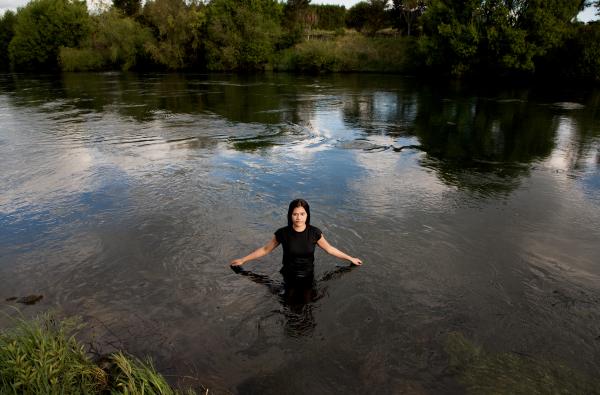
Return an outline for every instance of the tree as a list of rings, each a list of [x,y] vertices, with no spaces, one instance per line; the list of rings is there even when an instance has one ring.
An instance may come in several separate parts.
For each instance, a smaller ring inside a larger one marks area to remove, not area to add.
[[[431,0],[423,16],[424,24],[424,34],[419,40],[419,52],[425,65],[459,75],[477,73],[481,74],[498,73],[534,73],[536,67],[551,50],[561,47],[574,32],[574,25],[572,21],[585,3],[585,0]]]
[[[407,35],[410,36],[412,32],[412,28],[418,18],[422,15],[425,10],[425,0],[393,0],[392,13],[393,25],[399,30],[405,30]]]
[[[289,47],[301,41],[305,30],[307,26],[306,22],[310,22],[311,18],[307,16],[310,11],[310,0],[288,0],[283,8],[283,17],[285,33],[283,38],[282,47]]]
[[[281,24],[282,6],[275,0],[214,0],[208,5],[206,36],[205,44],[207,65],[208,69],[215,70],[263,69],[269,66],[281,36]]]
[[[146,3],[143,12],[143,17],[147,24],[153,28],[157,40],[145,45],[155,62],[173,70],[187,68],[199,62],[200,56],[202,31],[205,27],[206,19],[206,14],[204,5],[200,3],[193,3],[187,4],[182,0],[154,0]]]
[[[368,17],[369,11],[369,5],[366,1],[361,1],[350,8],[347,13],[346,20],[346,25],[348,28],[355,29],[360,32],[364,29],[367,24]]]
[[[125,16],[119,11],[113,8],[108,11],[93,17],[91,32],[79,47],[62,47],[60,51],[60,60],[61,68],[66,71],[78,71],[112,69],[129,70],[139,65],[148,59],[146,47],[154,44],[154,39],[149,28],[143,26],[132,18]]]
[[[125,15],[130,16],[134,16],[138,14],[141,8],[141,0],[113,0],[114,7],[122,11]]]
[[[388,17],[387,12],[388,4],[388,0],[369,0],[369,9],[366,27],[368,32],[372,34],[381,29],[388,27]]]
[[[447,71],[455,75],[462,75],[471,69],[475,61],[480,38],[477,23],[477,18],[480,0],[432,0],[427,10],[423,16],[423,26],[424,34],[419,40],[419,54],[426,66]]]
[[[0,69],[8,69],[10,65],[10,60],[8,54],[8,48],[11,41],[14,35],[14,27],[16,19],[15,13],[9,10],[10,11],[6,11],[2,17],[0,17]]]
[[[367,2],[359,2],[349,9],[347,14],[346,23],[349,28],[353,28],[358,31],[365,32],[369,34],[373,34],[377,31],[386,27],[388,21],[387,12],[388,0],[370,0]]]
[[[88,34],[90,26],[90,20],[87,10],[86,2],[77,0],[34,0],[18,11],[15,23],[15,34],[9,46],[9,56],[12,65],[21,70],[46,69],[58,69],[58,49],[62,46],[69,47],[77,47],[80,41]]]
[[[334,30],[342,28],[345,26],[345,22],[346,10],[344,6],[330,5],[311,5],[310,8],[315,12],[317,19],[317,28],[325,30]]]

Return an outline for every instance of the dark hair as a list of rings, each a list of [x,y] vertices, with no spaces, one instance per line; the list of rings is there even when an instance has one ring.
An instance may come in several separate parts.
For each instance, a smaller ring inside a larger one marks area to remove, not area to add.
[[[306,225],[310,225],[310,210],[309,205],[305,200],[301,199],[295,199],[290,203],[287,216],[288,224],[289,227],[292,227],[292,214],[294,209],[298,207],[300,207],[304,208],[307,214]]]

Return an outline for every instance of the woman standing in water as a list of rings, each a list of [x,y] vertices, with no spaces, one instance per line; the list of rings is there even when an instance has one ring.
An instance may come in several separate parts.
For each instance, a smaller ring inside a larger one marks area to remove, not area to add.
[[[362,261],[356,257],[352,257],[332,246],[327,242],[319,229],[310,224],[310,209],[308,203],[302,199],[296,199],[290,203],[287,216],[288,226],[278,229],[271,240],[265,245],[257,249],[245,257],[233,260],[230,265],[234,267],[243,265],[247,262],[267,255],[281,243],[283,250],[283,267],[281,271],[285,279],[293,280],[312,279],[314,271],[314,258],[315,244],[320,247],[329,254],[341,259],[349,260],[353,265],[361,265]]]

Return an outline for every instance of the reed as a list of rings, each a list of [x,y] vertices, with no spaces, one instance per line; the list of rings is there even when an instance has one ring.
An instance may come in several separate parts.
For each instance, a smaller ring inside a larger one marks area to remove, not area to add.
[[[76,340],[75,335],[83,326],[75,319],[65,319],[59,320],[48,313],[30,320],[15,318],[12,328],[0,332],[0,394],[107,394],[171,394],[176,395],[182,393],[170,387],[164,377],[157,372],[149,359],[144,362],[121,352],[110,354],[104,369],[97,365],[88,357],[83,345]],[[184,393],[195,394],[191,389]]]

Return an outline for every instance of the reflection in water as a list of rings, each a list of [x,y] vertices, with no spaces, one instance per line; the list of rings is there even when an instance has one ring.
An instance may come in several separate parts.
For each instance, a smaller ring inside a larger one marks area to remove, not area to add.
[[[270,293],[277,296],[283,308],[283,314],[285,318],[284,328],[287,335],[292,337],[306,336],[312,334],[316,324],[313,313],[314,304],[326,294],[326,288],[322,284],[325,282],[338,278],[345,273],[349,272],[354,268],[351,266],[341,266],[324,274],[317,280],[312,276],[304,278],[284,277],[282,282],[275,281],[266,275],[259,274],[246,270],[239,266],[232,266],[231,268],[234,272],[247,277],[254,282],[266,286]]]
[[[526,354],[560,361],[591,376],[600,373],[600,266],[600,91],[533,87],[509,89],[433,85],[397,76],[360,75],[300,76],[263,74],[252,76],[181,74],[64,74],[59,77],[0,74],[0,289],[0,302],[14,295],[43,294],[41,302],[24,308],[29,312],[54,307],[102,324],[98,339],[108,344],[116,339],[139,357],[149,353],[166,374],[199,376],[216,393],[464,393],[455,377],[448,375],[447,333],[459,331],[493,352]],[[318,280],[298,287],[250,272],[238,277],[224,265],[281,223],[281,209],[297,196],[314,202],[314,216],[331,243],[365,258],[360,275],[333,282],[345,269],[317,276]],[[249,279],[264,285],[270,292],[259,292]],[[562,303],[562,294],[577,302]]]

